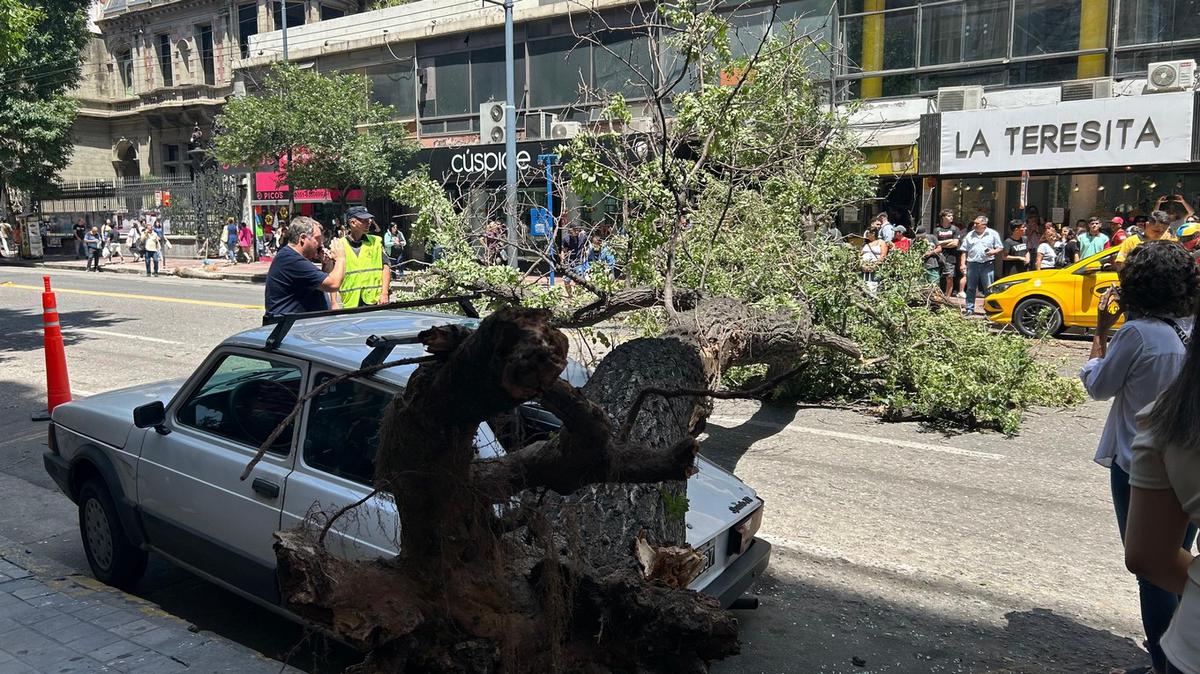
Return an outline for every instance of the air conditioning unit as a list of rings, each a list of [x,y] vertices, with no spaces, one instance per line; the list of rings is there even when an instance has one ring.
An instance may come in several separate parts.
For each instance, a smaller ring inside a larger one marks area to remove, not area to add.
[[[554,139],[568,139],[577,136],[582,130],[583,125],[579,122],[561,121],[553,124],[551,131],[551,137]]]
[[[505,135],[506,127],[506,103],[493,101],[480,105],[480,134],[481,142],[487,144],[503,143],[506,139]]]
[[[525,116],[525,140],[534,140],[547,139],[551,138],[552,127],[558,120],[557,115],[548,112],[540,111],[527,113]]]
[[[1176,91],[1189,91],[1194,89],[1196,84],[1195,75],[1196,61],[1192,59],[1152,63],[1148,65],[1146,90],[1149,93]]]
[[[656,130],[653,117],[633,117],[625,128],[630,132],[650,134]]]
[[[1113,80],[1109,78],[1093,78],[1080,80],[1066,81],[1061,84],[1061,96],[1060,100],[1064,102],[1071,101],[1109,98],[1113,97]]]
[[[942,87],[937,90],[937,104],[939,112],[944,112],[970,110],[976,110],[982,108],[984,91],[982,86],[962,86],[960,87]]]

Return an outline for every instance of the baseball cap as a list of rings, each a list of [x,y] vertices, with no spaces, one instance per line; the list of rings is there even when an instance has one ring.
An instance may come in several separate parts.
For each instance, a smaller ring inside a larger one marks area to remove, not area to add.
[[[1124,221],[1125,222],[1123,218],[1118,216],[1119,217],[1113,217],[1110,222],[1113,224],[1120,225],[1124,225]]]
[[[363,206],[353,206],[346,211],[345,218],[347,221],[351,219],[370,220],[376,218]]]

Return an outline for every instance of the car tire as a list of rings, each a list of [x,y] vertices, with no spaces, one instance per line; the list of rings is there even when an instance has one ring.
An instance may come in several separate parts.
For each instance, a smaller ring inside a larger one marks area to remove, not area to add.
[[[79,492],[78,499],[80,532],[88,562],[94,576],[102,582],[120,588],[127,588],[141,578],[147,565],[147,553],[130,542],[105,482],[98,479],[92,479],[85,483]]]
[[[1037,297],[1032,297],[1023,300],[1017,304],[1013,311],[1012,324],[1022,336],[1033,338],[1045,334],[1056,336],[1064,329],[1062,312],[1056,303],[1048,299]],[[1036,320],[1039,314],[1048,309],[1051,313],[1045,324],[1039,325]]]

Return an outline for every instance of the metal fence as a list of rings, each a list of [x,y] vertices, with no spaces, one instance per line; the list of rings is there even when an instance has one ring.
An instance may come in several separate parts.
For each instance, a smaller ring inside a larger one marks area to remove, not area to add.
[[[151,213],[169,221],[172,233],[206,236],[211,227],[226,216],[239,214],[243,197],[236,177],[224,176],[213,170],[204,170],[191,177],[175,176],[128,178],[69,182],[60,186],[53,198],[43,199],[38,210],[39,219],[48,222],[52,232],[69,233],[74,222],[81,217],[90,225],[100,224],[106,219],[124,221]]]

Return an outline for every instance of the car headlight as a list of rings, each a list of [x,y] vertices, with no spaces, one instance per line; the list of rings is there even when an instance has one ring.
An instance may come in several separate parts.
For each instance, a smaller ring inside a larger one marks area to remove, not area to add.
[[[1025,278],[1020,280],[1004,281],[996,282],[989,287],[989,293],[991,294],[1000,293],[1027,281]]]

